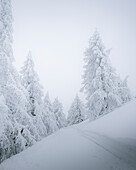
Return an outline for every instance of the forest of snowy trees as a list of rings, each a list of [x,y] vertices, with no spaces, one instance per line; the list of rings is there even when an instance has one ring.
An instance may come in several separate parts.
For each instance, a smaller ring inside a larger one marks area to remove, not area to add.
[[[31,53],[30,51],[19,74],[13,64],[14,58],[12,48],[12,22],[13,20],[12,15],[11,0],[0,0],[0,162],[20,152],[36,143],[38,141],[64,127],[82,122],[83,121],[88,118],[91,120],[95,119],[102,115],[107,113],[120,106],[131,99],[130,91],[127,85],[127,77],[125,80],[121,80],[110,63],[109,59],[110,51],[105,48],[97,31],[94,34],[89,41],[89,46],[85,53],[85,62],[83,80],[83,88],[80,90],[84,92],[86,98],[86,105],[84,105],[80,98],[76,96],[69,110],[67,120],[63,108],[63,107],[57,97],[53,102],[50,101],[49,94],[44,95],[42,86],[41,86],[38,75],[34,69],[34,64]]]

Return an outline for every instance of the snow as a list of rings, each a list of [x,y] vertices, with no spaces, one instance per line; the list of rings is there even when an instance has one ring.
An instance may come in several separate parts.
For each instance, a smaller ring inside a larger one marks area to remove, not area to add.
[[[98,117],[103,114],[110,112],[128,101],[130,101],[131,97],[130,91],[127,84],[127,77],[123,82],[117,74],[115,70],[112,66],[110,62],[110,54],[105,47],[98,32],[96,30],[93,35],[90,39],[89,41],[89,45],[85,52],[84,63],[85,61],[84,70],[84,75],[82,76],[83,80],[83,88],[80,90],[85,93],[87,102],[86,104],[87,108],[89,111],[90,119],[94,119]]]
[[[133,102],[128,103],[120,108],[109,114],[104,116],[99,119],[92,122],[86,121],[80,124],[71,126],[63,129],[50,136],[39,142],[30,148],[17,155],[12,157],[4,162],[0,165],[0,170],[136,170],[136,146],[126,144],[124,143],[130,141],[133,143],[136,139],[136,122],[135,124],[136,116],[136,101],[131,101]],[[119,142],[122,141],[118,138],[122,138],[123,142]]]
[[[136,100],[129,102],[124,105],[124,106],[117,109],[111,113],[104,116],[97,120],[90,123],[89,122],[84,125],[84,127],[82,126],[83,129],[86,130],[90,129],[91,130],[98,133],[103,134],[110,137],[115,138],[132,138],[136,139]]]

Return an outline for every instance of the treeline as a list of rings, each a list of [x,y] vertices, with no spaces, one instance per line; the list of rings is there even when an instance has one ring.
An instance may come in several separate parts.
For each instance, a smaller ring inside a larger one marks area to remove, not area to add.
[[[34,70],[34,64],[31,57],[30,52],[21,71],[21,74],[19,75],[11,64],[7,71],[7,74],[3,75],[3,79],[4,81],[7,75],[7,82],[2,85],[1,84],[0,101],[0,122],[1,127],[0,132],[0,163],[5,159],[10,157],[10,156],[18,153],[31,146],[36,142],[53,133],[59,129],[67,125],[65,114],[64,114],[62,105],[57,97],[52,104],[50,100],[48,93],[44,98],[44,96],[41,85],[40,85],[38,76]],[[2,72],[5,72],[4,68]]]
[[[38,141],[49,135],[53,133],[59,129],[66,126],[66,120],[62,105],[57,98],[56,98],[52,104],[48,94],[44,96],[42,87],[40,84],[38,76],[34,69],[34,65],[31,54],[30,52],[22,68],[20,73],[18,73],[13,64],[14,59],[13,55],[12,46],[12,15],[11,0],[1,0],[0,3],[0,162],[18,153],[31,146]]]

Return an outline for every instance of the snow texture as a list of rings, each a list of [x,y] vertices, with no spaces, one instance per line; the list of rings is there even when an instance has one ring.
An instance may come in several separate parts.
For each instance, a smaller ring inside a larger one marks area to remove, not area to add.
[[[65,128],[48,137],[25,151],[3,162],[0,166],[0,170],[45,170],[43,169],[50,170],[99,170],[136,170],[136,146],[131,142],[135,141],[136,144],[136,132],[135,134],[136,125],[135,121],[136,117],[135,111],[136,101],[132,101],[124,106],[101,118],[92,122],[88,120],[80,124]],[[122,141],[118,139],[122,137]]]

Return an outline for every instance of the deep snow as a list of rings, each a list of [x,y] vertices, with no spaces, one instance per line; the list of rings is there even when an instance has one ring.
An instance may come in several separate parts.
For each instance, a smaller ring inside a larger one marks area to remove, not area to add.
[[[86,121],[80,124],[65,128],[61,130],[39,142],[30,148],[15,156],[3,162],[0,166],[0,170],[136,170],[136,101],[133,101],[129,103],[109,114],[104,116],[99,119],[92,122]]]

